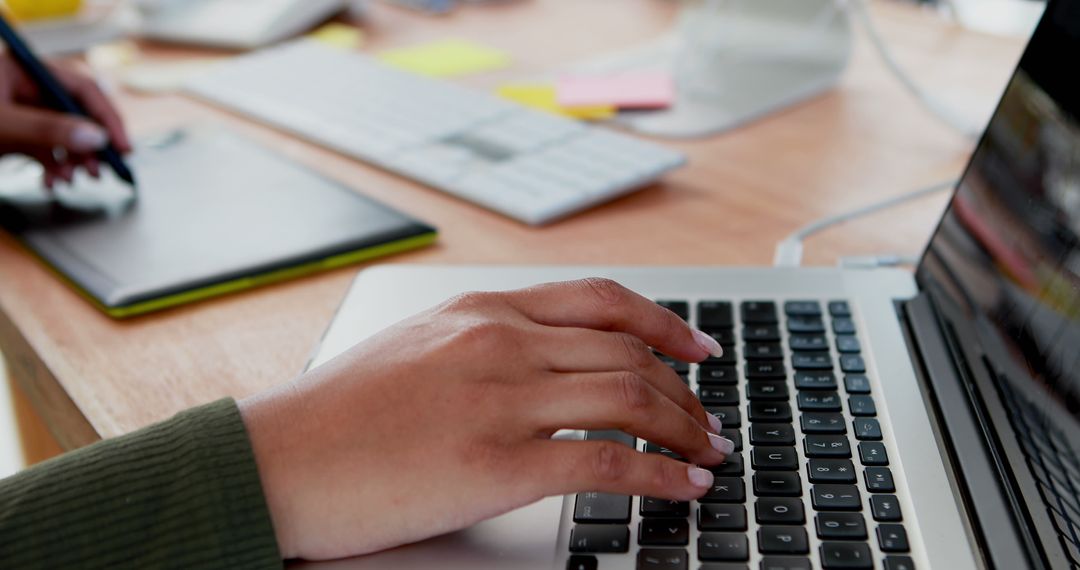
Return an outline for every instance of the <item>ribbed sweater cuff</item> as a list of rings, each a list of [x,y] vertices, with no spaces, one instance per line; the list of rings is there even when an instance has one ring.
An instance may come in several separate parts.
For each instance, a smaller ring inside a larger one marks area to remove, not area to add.
[[[234,400],[225,399],[182,413],[167,421],[63,455],[0,482],[0,568],[278,568],[282,565],[249,438]]]

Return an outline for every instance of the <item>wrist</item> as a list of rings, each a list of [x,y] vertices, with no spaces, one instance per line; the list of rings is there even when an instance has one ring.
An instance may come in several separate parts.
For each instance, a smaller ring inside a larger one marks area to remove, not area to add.
[[[270,515],[279,551],[283,559],[297,558],[299,554],[293,526],[296,520],[288,489],[297,488],[288,482],[291,476],[287,439],[288,435],[284,430],[283,419],[290,417],[284,409],[287,397],[276,390],[270,393],[252,396],[237,403],[243,421],[246,427],[258,470],[264,496]]]

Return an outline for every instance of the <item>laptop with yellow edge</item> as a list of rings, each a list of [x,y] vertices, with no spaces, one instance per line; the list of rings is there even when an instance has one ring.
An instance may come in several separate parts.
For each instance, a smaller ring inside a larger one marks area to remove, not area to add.
[[[198,127],[146,139],[131,160],[140,180],[139,201],[131,203],[126,188],[108,179],[98,184],[79,177],[71,188],[61,188],[54,200],[41,193],[37,169],[26,167],[21,174],[0,174],[0,224],[97,307],[114,318],[125,318],[429,245],[436,240],[436,229],[318,175],[243,138],[222,129]]]

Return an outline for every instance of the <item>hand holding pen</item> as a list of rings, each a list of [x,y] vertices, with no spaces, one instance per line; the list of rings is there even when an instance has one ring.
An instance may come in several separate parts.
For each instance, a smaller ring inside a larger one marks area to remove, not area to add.
[[[14,51],[0,52],[0,156],[11,153],[27,155],[41,163],[45,170],[45,185],[51,188],[59,181],[71,182],[76,168],[84,168],[93,176],[99,176],[101,162],[105,161],[115,168],[114,161],[125,171],[121,153],[129,153],[132,147],[120,116],[93,79],[67,66],[42,66],[56,85],[45,85],[29,73],[24,62],[16,60]],[[62,91],[77,110],[62,105],[56,99],[56,88]],[[118,170],[121,179],[131,178],[129,170],[127,178]]]

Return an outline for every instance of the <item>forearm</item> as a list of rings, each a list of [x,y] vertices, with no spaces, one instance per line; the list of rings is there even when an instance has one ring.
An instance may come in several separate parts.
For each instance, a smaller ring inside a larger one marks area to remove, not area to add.
[[[248,436],[234,401],[223,400],[179,414],[171,420],[61,456],[0,482],[0,568],[98,567],[276,568],[282,565]]]

